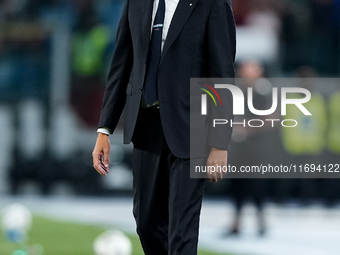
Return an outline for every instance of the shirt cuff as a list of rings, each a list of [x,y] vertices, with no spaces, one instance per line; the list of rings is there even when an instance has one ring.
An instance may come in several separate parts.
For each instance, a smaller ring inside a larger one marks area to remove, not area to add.
[[[97,131],[97,133],[102,133],[106,135],[110,135],[112,133],[109,131],[112,131],[108,128],[98,128]]]

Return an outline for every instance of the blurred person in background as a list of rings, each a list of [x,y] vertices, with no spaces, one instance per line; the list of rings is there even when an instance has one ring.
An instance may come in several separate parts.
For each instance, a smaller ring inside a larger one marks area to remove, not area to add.
[[[108,61],[108,51],[110,48],[112,40],[110,30],[106,25],[101,22],[100,18],[96,12],[94,6],[93,0],[76,0],[77,20],[72,39],[72,86],[71,101],[74,108],[78,115],[87,126],[92,127],[96,126],[98,122],[101,108],[101,104],[105,86],[105,81],[104,77],[106,69],[105,66]]]
[[[269,156],[267,153],[268,149],[266,142],[274,129],[269,126],[264,126],[260,128],[248,127],[250,126],[235,125],[234,129],[232,149],[230,160],[230,164],[239,166],[257,166],[265,163]],[[266,230],[266,225],[264,211],[264,202],[267,186],[267,180],[263,179],[246,179],[241,178],[237,179],[230,179],[230,189],[231,195],[235,208],[234,218],[230,229],[226,235],[235,235],[239,234],[241,226],[241,215],[242,209],[249,198],[255,204],[258,230],[259,235],[265,234]],[[271,99],[272,87],[269,80],[264,79],[264,69],[262,65],[255,61],[245,61],[238,64],[237,72],[239,84],[242,84],[242,89],[246,92],[248,88],[252,88],[254,108],[260,110],[268,110],[271,106]],[[235,122],[241,123],[244,118],[246,122],[251,119],[261,119],[261,116],[254,115],[249,111],[248,107],[245,107],[246,111],[242,119],[235,117]],[[263,119],[268,118],[268,116],[262,116]]]
[[[295,128],[288,128],[282,127],[281,132],[283,145],[286,151],[292,156],[291,161],[297,165],[310,164],[318,164],[322,163],[323,154],[326,144],[326,134],[328,122],[327,109],[327,104],[324,97],[315,83],[318,76],[316,70],[309,66],[302,66],[297,69],[298,87],[304,88],[311,92],[311,99],[303,105],[311,112],[313,118],[305,115],[294,105],[287,105],[287,111],[286,118],[295,120],[299,123]],[[295,179],[292,189],[293,188],[297,189],[297,195],[305,204],[310,203],[312,198],[316,197],[317,187],[317,179],[309,179]],[[301,97],[301,94],[292,94],[288,95],[292,98],[297,98]]]
[[[325,164],[331,164],[338,163],[340,159],[340,91],[339,89],[333,93],[328,99],[327,106],[328,104],[328,112],[329,120],[326,139],[327,148],[326,153],[326,159]],[[325,194],[325,201],[327,206],[331,207],[336,205],[339,200],[340,188],[340,179],[335,178],[331,179],[326,179],[325,181],[323,193]]]

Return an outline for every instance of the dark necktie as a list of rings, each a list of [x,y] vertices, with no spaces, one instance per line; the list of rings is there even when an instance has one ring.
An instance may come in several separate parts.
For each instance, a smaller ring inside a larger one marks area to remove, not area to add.
[[[154,104],[158,100],[157,91],[157,75],[161,57],[162,34],[165,12],[165,0],[159,0],[159,3],[156,15],[154,20],[151,39],[149,51],[148,56],[147,69],[146,76],[143,93],[145,101],[150,105]]]

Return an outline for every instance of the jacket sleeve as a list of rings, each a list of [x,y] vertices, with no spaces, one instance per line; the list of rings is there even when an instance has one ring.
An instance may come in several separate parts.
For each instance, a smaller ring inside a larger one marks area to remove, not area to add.
[[[104,127],[109,129],[111,133],[114,131],[120,118],[122,112],[124,108],[126,100],[126,91],[133,63],[133,52],[131,35],[128,18],[128,10],[129,0],[127,0],[123,8],[122,14],[117,31],[116,40],[116,44],[109,72],[106,89],[105,91],[102,108],[99,124],[98,128]]]
[[[210,13],[208,23],[207,52],[208,62],[208,77],[215,78],[227,78],[228,84],[235,84],[235,78],[234,65],[236,49],[236,30],[231,4],[228,0],[215,0]],[[229,90],[225,89],[220,89],[219,92],[223,106],[216,107],[212,104],[209,108],[208,116],[209,120],[208,146],[227,150],[231,141],[232,129],[229,122],[233,119],[232,100],[232,96]],[[222,118],[228,120],[228,124],[222,125],[217,125],[213,128],[213,119],[220,119]]]

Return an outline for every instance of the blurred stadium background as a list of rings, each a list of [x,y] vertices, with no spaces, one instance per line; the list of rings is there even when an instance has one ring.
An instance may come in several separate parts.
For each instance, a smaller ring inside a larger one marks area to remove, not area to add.
[[[25,203],[34,213],[48,217],[100,225],[108,224],[133,234],[134,226],[131,211],[132,180],[130,158],[132,145],[122,145],[122,133],[121,124],[112,139],[111,172],[105,179],[98,175],[92,167],[91,153],[97,136],[96,130],[105,84],[105,78],[115,42],[115,34],[124,0],[0,0],[0,209],[13,202]],[[340,254],[340,246],[336,241],[340,236],[340,179],[263,179],[259,180],[226,180],[207,186],[202,219],[201,243],[203,248],[225,253],[257,255],[296,254]],[[238,78],[261,78],[284,77],[289,78],[340,77],[340,0],[232,0],[237,28],[237,62]],[[340,82],[328,86],[313,86],[313,92],[318,99],[313,104],[319,110],[316,117],[319,125],[305,124],[299,145],[293,142],[297,134],[284,132],[280,127],[253,134],[246,129],[236,128],[229,161],[233,165],[252,165],[264,162],[273,164],[340,163],[340,143],[334,142],[340,139]],[[266,107],[267,94],[259,89],[257,97],[260,106]],[[105,220],[98,216],[102,209],[105,214]],[[308,143],[314,137],[319,137],[317,141]],[[258,233],[262,240],[252,237]]]

